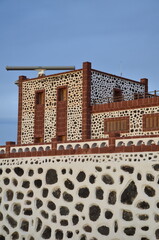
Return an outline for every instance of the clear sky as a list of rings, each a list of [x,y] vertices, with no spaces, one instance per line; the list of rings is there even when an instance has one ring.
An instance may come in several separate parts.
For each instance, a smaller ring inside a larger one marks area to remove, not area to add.
[[[37,72],[7,72],[4,66],[30,66],[43,65],[47,66],[70,65],[75,65],[76,69],[81,68],[82,62],[87,61],[92,62],[92,67],[99,70],[118,75],[122,72],[123,76],[131,79],[138,80],[144,77],[149,78],[149,90],[159,89],[159,0],[44,0],[0,0],[0,28],[1,32],[0,37],[0,145],[2,145],[7,141],[16,141],[17,121],[17,104],[18,88],[14,83],[18,78],[19,75],[25,75],[31,78],[36,76]],[[49,70],[46,74],[53,74]]]

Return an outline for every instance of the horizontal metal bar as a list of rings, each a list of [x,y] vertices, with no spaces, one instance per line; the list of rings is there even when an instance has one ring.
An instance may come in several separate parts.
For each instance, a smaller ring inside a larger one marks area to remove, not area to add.
[[[75,66],[6,66],[6,69],[7,71],[12,70],[75,70]]]

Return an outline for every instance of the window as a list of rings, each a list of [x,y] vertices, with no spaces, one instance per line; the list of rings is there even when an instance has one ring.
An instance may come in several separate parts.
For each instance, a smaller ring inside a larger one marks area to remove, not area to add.
[[[115,118],[105,119],[104,126],[104,133],[119,132],[128,132],[129,130],[129,117],[123,117],[121,118]]]
[[[44,104],[44,91],[39,91],[41,92],[36,92],[36,104]]]
[[[67,99],[67,91],[66,87],[64,88],[59,88],[58,91],[58,101],[66,101]]]
[[[42,137],[36,137],[34,142],[37,143],[42,143],[43,141]]]
[[[61,142],[65,142],[66,140],[66,136],[64,135],[59,136],[57,137],[57,141]]]
[[[113,91],[113,96],[114,102],[122,101],[123,99],[122,94],[122,90],[117,88],[114,88]]]
[[[143,115],[143,129],[144,131],[148,131],[159,130],[159,114],[146,114],[148,115]]]

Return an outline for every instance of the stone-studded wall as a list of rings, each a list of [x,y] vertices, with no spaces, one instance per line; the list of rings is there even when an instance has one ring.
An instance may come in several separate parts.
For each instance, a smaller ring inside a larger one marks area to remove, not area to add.
[[[143,114],[148,114],[159,113],[159,106],[156,107],[147,107],[143,108],[131,109],[124,110],[99,113],[95,113],[91,115],[92,119],[91,118],[92,123],[91,128],[92,134],[92,138],[104,138],[109,136],[105,134],[104,133],[104,121],[106,118],[125,117],[129,117],[129,128],[130,128],[128,133],[121,133],[121,136],[135,136],[142,135],[140,136],[149,135],[159,134],[159,131],[143,131]]]
[[[110,74],[103,73],[93,70],[91,72],[91,103],[93,104],[104,103],[108,103],[108,97],[110,102],[113,97],[113,88],[120,88],[122,91],[124,100],[130,100],[134,99],[133,95],[135,94],[133,93],[144,93],[145,91],[145,85],[135,82],[127,80],[114,76],[108,75]]]
[[[144,153],[100,154],[94,155],[65,156],[13,159],[2,159],[0,165],[0,240],[18,239],[23,240],[50,239],[95,240],[126,240],[130,239],[145,240],[159,239],[159,152],[153,153]]]
[[[51,139],[56,137],[56,115],[57,87],[62,86],[68,86],[68,91],[67,122],[67,133],[68,131],[67,138],[69,140],[80,140],[82,136],[82,77],[82,71],[73,71],[75,72],[51,76],[33,80],[27,80],[23,82],[22,115],[22,126],[21,133],[22,131],[21,144],[34,143],[34,121],[35,91],[45,89],[45,115],[44,126],[45,130],[44,137],[44,142],[51,142]]]

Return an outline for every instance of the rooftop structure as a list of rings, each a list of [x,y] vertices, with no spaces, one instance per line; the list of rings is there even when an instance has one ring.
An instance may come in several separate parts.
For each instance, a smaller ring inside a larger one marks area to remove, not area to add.
[[[157,197],[159,190],[158,186],[159,182],[158,176],[159,166],[159,97],[157,91],[148,92],[148,79],[144,78],[136,81],[96,70],[91,68],[91,63],[84,61],[82,69],[29,79],[25,76],[20,76],[17,82],[19,93],[17,143],[8,141],[5,146],[0,146],[0,174],[1,188],[0,195],[1,199],[0,218],[0,239],[20,239],[24,240],[45,239],[101,240],[107,238],[111,240],[131,239],[146,240],[159,239],[159,201]]]

